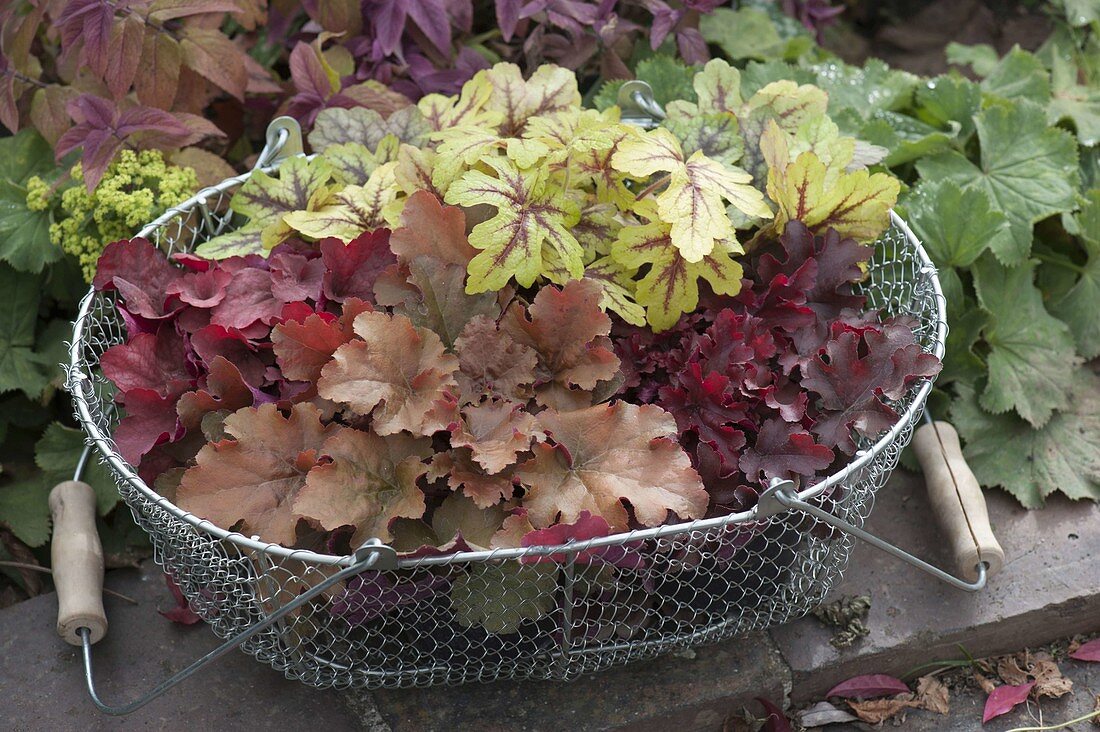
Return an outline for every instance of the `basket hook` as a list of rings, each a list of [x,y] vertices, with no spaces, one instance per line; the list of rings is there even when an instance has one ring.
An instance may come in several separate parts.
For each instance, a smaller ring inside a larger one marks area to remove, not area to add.
[[[265,144],[256,161],[253,170],[270,167],[287,158],[302,154],[304,150],[303,146],[301,128],[297,120],[288,116],[281,116],[272,120],[267,127]]]
[[[618,91],[617,102],[622,112],[621,117],[621,122],[635,125],[647,129],[657,127],[666,116],[665,110],[655,99],[651,84],[641,80],[631,80],[624,82]]]

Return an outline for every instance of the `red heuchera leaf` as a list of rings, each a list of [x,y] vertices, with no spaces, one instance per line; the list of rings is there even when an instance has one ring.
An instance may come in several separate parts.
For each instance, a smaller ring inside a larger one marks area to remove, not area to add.
[[[696,362],[688,365],[687,370],[679,374],[679,387],[666,386],[660,389],[660,404],[674,415],[680,433],[691,432],[716,450],[726,468],[723,474],[727,475],[738,468],[738,452],[745,444],[745,434],[731,425],[747,422],[751,404],[743,400],[739,400],[731,389],[729,377],[713,371],[702,379],[702,365]]]
[[[232,275],[232,279],[228,285],[224,299],[211,310],[211,323],[228,328],[244,329],[256,323],[270,325],[280,318],[285,302],[274,295],[272,289],[272,276],[270,272],[261,269],[245,268]]]
[[[203,446],[196,458],[197,464],[184,473],[177,492],[177,505],[224,528],[238,527],[246,535],[259,535],[266,541],[292,546],[295,542],[298,517],[292,510],[293,499],[305,483],[307,472],[316,465],[321,447],[327,438],[340,428],[336,425],[322,426],[320,411],[311,404],[297,404],[285,418],[272,403],[239,410],[226,418],[223,429],[234,438]]]
[[[907,383],[920,376],[932,376],[940,370],[939,361],[933,356],[922,352],[909,329],[903,326],[888,328],[882,331],[868,330],[861,334],[850,331],[841,331],[843,324],[834,324],[833,337],[826,346],[824,357],[815,357],[807,367],[801,386],[820,395],[823,408],[830,411],[815,422],[812,429],[825,444],[835,444],[849,454],[857,448],[848,430],[853,427],[863,435],[873,436],[890,427],[898,418],[897,413],[880,399],[880,395],[894,400],[903,396]],[[861,340],[867,353],[860,356]]]
[[[676,433],[674,417],[652,404],[640,407],[620,402],[562,413],[549,408],[538,415],[539,426],[553,438],[553,444],[541,443],[534,446],[534,458],[517,468],[517,475],[528,488],[523,503],[535,528],[545,528],[559,521],[574,522],[586,510],[605,519],[615,531],[626,530],[630,524],[623,500],[629,501],[638,522],[646,526],[662,524],[671,512],[683,519],[700,518],[706,512],[708,497],[687,456],[669,436]]]
[[[471,320],[455,342],[454,349],[458,357],[460,370],[456,375],[460,395],[464,403],[477,403],[484,395],[492,395],[525,403],[533,394],[538,357],[534,350],[517,342],[508,334],[500,330],[495,322],[484,316],[478,316]]]
[[[983,724],[999,716],[1006,714],[1025,701],[1032,689],[1036,685],[1037,681],[1031,681],[1017,686],[1003,685],[996,688],[989,694],[984,708],[982,722]]]
[[[308,258],[302,255],[289,252],[276,252],[268,259],[271,277],[271,290],[274,297],[283,302],[288,303],[310,300],[317,301],[321,299],[322,281],[325,270],[325,262],[318,257]]]
[[[199,308],[208,309],[217,306],[225,297],[229,283],[233,279],[233,275],[226,271],[218,269],[209,269],[204,271],[189,273],[170,283],[166,289],[166,294],[178,296],[180,302]]]
[[[299,490],[293,500],[294,513],[316,521],[326,530],[332,530],[348,524],[356,527],[351,542],[354,548],[373,536],[388,542],[392,537],[389,528],[391,522],[397,517],[421,518],[426,508],[424,494],[417,485],[418,478],[429,470],[424,461],[431,453],[430,441],[401,435],[383,436],[343,427],[325,442],[319,451],[333,461],[314,467],[307,476],[305,487]]]
[[[374,303],[374,282],[384,270],[397,261],[389,246],[389,230],[380,229],[364,233],[346,244],[339,239],[329,238],[319,241],[319,246],[326,271],[323,280],[323,292],[327,298],[340,302],[352,297]]]
[[[429,434],[445,426],[427,419],[434,403],[457,385],[453,375],[458,368],[458,358],[445,352],[442,342],[434,332],[414,326],[408,318],[379,312],[364,312],[355,318],[354,331],[362,339],[349,342],[336,351],[331,362],[324,367],[317,385],[321,396],[347,405],[361,415],[373,415],[372,428],[382,436],[406,430],[414,434]]]
[[[768,699],[761,697],[757,697],[756,701],[760,703],[764,708],[766,715],[761,732],[793,732],[788,718],[780,708]]]
[[[472,457],[488,474],[496,474],[516,461],[518,454],[527,450],[533,441],[540,438],[535,417],[520,405],[503,401],[491,400],[478,405],[468,405],[461,410],[461,419],[451,430],[451,443],[453,447],[468,447],[471,451]]]
[[[236,329],[228,329],[218,325],[209,325],[192,334],[190,341],[192,349],[206,367],[211,368],[216,358],[221,357],[234,364],[248,384],[258,387],[263,385],[266,366],[247,337]]]
[[[619,370],[619,360],[612,350],[610,340],[606,337],[611,328],[611,321],[599,306],[600,290],[597,284],[588,280],[573,280],[560,289],[551,285],[541,288],[526,313],[518,302],[509,307],[501,322],[501,330],[509,334],[516,342],[534,349],[539,355],[539,386],[536,397],[541,403],[553,406],[568,404],[571,387],[590,391],[601,381],[613,378]]]
[[[117,290],[125,301],[126,309],[130,312],[148,319],[161,319],[171,315],[165,309],[170,287],[184,276],[184,272],[170,264],[160,252],[146,238],[137,238],[129,240],[121,240],[108,245],[101,256],[93,283],[97,290]]]
[[[871,674],[853,677],[834,686],[825,696],[830,697],[839,697],[849,699],[866,699],[889,696],[910,691],[908,686],[898,679],[889,675],[879,674]]]
[[[100,364],[104,374],[124,393],[140,387],[163,395],[180,392],[194,384],[194,376],[186,369],[186,351],[182,338],[169,323],[158,328],[156,333],[138,333],[125,343],[113,346],[105,351],[100,358]]]
[[[175,441],[182,436],[183,431],[176,414],[176,403],[179,397],[178,393],[165,396],[151,389],[136,388],[122,394],[120,400],[124,404],[126,415],[119,423],[113,434],[113,438],[123,458],[132,465],[139,465],[143,457],[158,444]]]
[[[389,245],[393,253],[407,262],[421,256],[428,256],[447,264],[454,264],[465,267],[478,251],[469,244],[466,232],[466,216],[460,207],[444,206],[435,195],[427,191],[416,191],[407,200],[401,216],[402,226],[390,234]]]
[[[523,547],[542,546],[556,546],[572,541],[579,542],[611,535],[612,531],[611,527],[606,520],[585,510],[580,512],[576,521],[572,523],[560,523],[548,528],[530,531],[523,536],[522,543]],[[645,566],[645,560],[636,549],[641,546],[641,542],[631,542],[630,544],[591,548],[571,554],[560,553],[543,556],[524,557],[521,561],[525,563],[536,563],[544,561],[565,562],[575,557],[576,564],[588,564],[594,562],[603,562],[627,569],[639,569]]]
[[[177,584],[168,573],[164,573],[166,585],[175,602],[175,606],[167,610],[157,610],[162,616],[174,623],[190,626],[198,623],[203,619],[191,609],[186,598]]]
[[[813,437],[799,426],[785,421],[781,418],[770,418],[763,423],[752,447],[744,452],[740,460],[740,468],[751,482],[761,478],[788,477],[794,475],[812,475],[833,463],[834,455],[831,449],[814,442]]]
[[[335,321],[322,314],[310,313],[303,321],[287,320],[275,326],[271,335],[273,349],[285,378],[315,383],[320,376],[322,369],[330,360],[338,348],[354,338],[353,324],[357,314],[374,311],[369,304],[356,298],[350,298],[344,304],[342,317]]]
[[[1095,639],[1081,645],[1078,649],[1069,654],[1069,657],[1076,660],[1100,663],[1100,639]]]
[[[246,383],[238,368],[222,356],[216,356],[213,360],[203,388],[183,394],[176,405],[176,410],[181,423],[186,430],[195,429],[200,426],[203,416],[214,411],[225,410],[233,412],[245,407],[253,406],[261,397],[266,397]]]

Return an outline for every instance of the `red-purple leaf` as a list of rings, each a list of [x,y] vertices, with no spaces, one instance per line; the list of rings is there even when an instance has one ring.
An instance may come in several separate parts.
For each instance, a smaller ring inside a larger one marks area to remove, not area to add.
[[[151,319],[160,319],[169,316],[165,311],[169,290],[174,288],[174,283],[184,275],[183,271],[169,264],[161,252],[146,239],[136,238],[129,240],[123,240],[109,244],[100,258],[93,284],[97,290],[118,290],[125,301],[127,311]]]
[[[761,732],[793,732],[788,718],[780,708],[768,699],[761,697],[757,697],[756,701],[760,703],[765,709],[766,717]]]
[[[1036,685],[1036,681],[1031,681],[1017,686],[1003,685],[996,688],[989,694],[984,708],[982,722],[983,724],[999,716],[1006,714],[1025,701],[1032,689]]]
[[[175,602],[175,606],[167,610],[157,610],[161,615],[174,623],[190,626],[198,623],[203,619],[191,609],[187,600],[179,587],[169,574],[165,572],[164,576],[167,586]]]
[[[1100,663],[1100,637],[1082,645],[1076,650],[1069,654],[1069,658],[1082,661]]]
[[[760,479],[761,473],[765,478],[784,477],[795,475],[812,476],[830,465],[834,458],[833,451],[826,446],[815,443],[812,436],[797,424],[789,423],[780,418],[770,418],[763,423],[752,447],[744,452],[740,460],[740,468],[749,479],[754,482]]]
[[[374,285],[380,274],[398,260],[389,247],[389,230],[379,229],[361,235],[346,244],[339,239],[331,238],[320,240],[319,246],[326,271],[323,280],[323,289],[326,297],[341,302],[353,297],[370,303],[374,303]]]
[[[849,699],[866,699],[889,696],[910,691],[907,685],[895,677],[882,674],[872,674],[853,677],[833,687],[825,696],[830,697],[839,697]]]

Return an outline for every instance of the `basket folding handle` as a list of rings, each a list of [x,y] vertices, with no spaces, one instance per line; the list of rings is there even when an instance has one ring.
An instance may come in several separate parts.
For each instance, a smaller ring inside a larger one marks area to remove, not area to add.
[[[958,577],[939,568],[819,507],[798,498],[795,484],[790,480],[773,479],[758,503],[758,515],[764,517],[792,509],[806,513],[827,524],[856,537],[914,566],[959,589],[974,592],[984,588],[988,578],[1003,568],[1004,554],[990,525],[984,497],[979,484],[963,457],[957,433],[949,423],[928,421],[916,431],[913,443],[924,473],[931,506],[951,548]]]

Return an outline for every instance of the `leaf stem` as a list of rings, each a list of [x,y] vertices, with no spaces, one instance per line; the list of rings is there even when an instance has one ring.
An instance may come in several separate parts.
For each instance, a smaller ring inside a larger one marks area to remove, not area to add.
[[[1020,727],[1008,730],[1005,732],[1046,732],[1050,730],[1062,729],[1078,723],[1090,720],[1100,716],[1100,709],[1079,717],[1056,725]]]
[[[642,190],[636,195],[636,200],[642,200],[650,195],[662,186],[668,183],[671,177],[671,174],[666,174],[658,179]]]
[[[1032,256],[1044,263],[1059,267],[1085,275],[1085,268],[1063,258],[1057,256],[1044,254],[1040,252],[1033,251]]]

